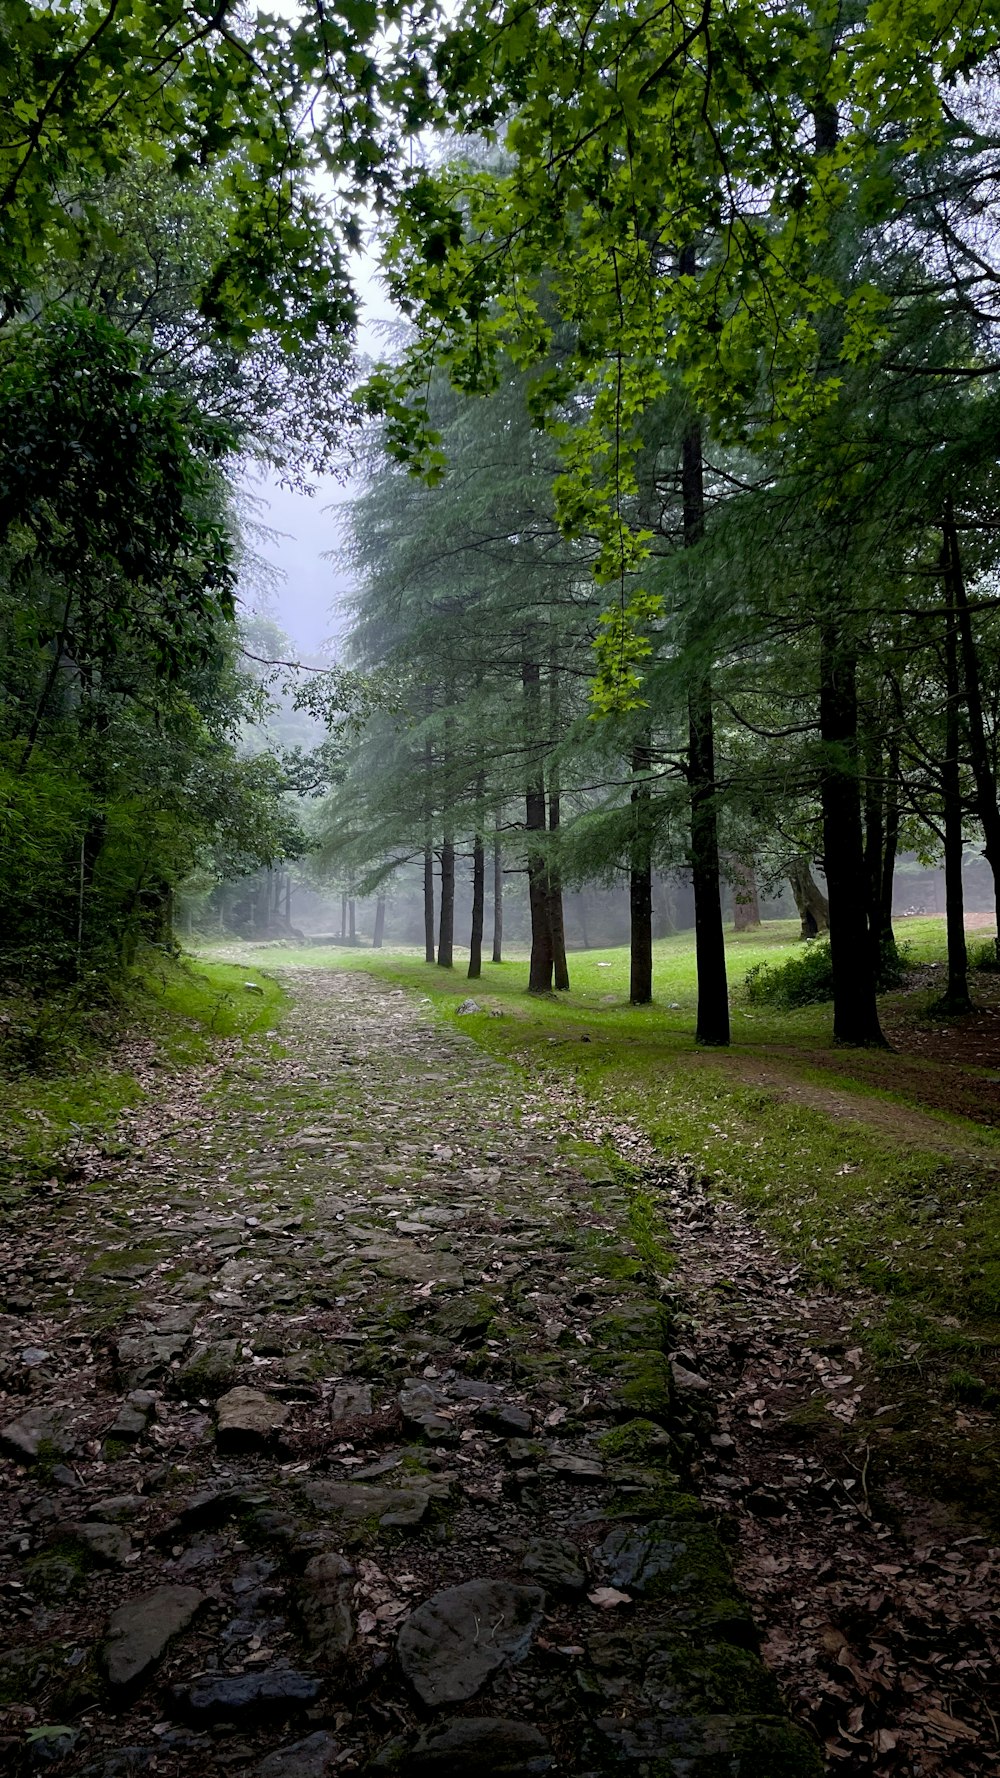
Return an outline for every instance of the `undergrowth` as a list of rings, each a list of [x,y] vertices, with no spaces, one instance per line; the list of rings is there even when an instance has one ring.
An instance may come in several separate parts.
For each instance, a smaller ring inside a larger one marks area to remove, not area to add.
[[[29,1189],[43,1180],[69,1177],[82,1148],[108,1140],[122,1112],[143,1096],[134,1068],[135,1044],[141,1043],[145,1060],[166,1069],[181,1068],[209,1057],[218,1039],[248,1038],[271,1028],[280,1014],[284,993],[272,978],[226,964],[205,963],[150,949],[127,974],[84,980],[70,988],[34,996],[26,987],[5,983],[0,990],[0,1088],[5,1106],[0,1146],[0,1191]],[[251,979],[261,992],[249,992],[244,984]]]

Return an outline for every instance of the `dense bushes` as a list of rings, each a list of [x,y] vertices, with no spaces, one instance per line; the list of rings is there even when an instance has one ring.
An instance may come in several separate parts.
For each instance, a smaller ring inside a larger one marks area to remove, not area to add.
[[[833,999],[833,972],[829,940],[815,940],[807,942],[802,952],[776,968],[762,962],[748,971],[743,986],[743,997],[749,1005],[766,1005],[787,1009],[829,1001]],[[889,942],[882,947],[878,980],[879,992],[901,987],[906,969],[906,949]]]

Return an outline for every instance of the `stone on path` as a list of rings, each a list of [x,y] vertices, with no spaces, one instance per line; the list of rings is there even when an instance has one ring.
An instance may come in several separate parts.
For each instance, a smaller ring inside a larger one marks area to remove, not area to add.
[[[474,1773],[477,1778],[539,1778],[552,1769],[553,1761],[544,1735],[531,1724],[507,1719],[460,1717],[447,1719],[426,1729],[411,1747],[396,1741],[378,1755],[369,1769],[372,1773],[399,1772],[411,1778],[465,1778]]]
[[[318,1731],[305,1738],[273,1752],[265,1757],[256,1769],[255,1778],[326,1778],[333,1769],[335,1758],[339,1750],[339,1744],[327,1731]]]
[[[477,1414],[477,1423],[484,1428],[506,1437],[530,1437],[534,1426],[533,1416],[528,1410],[515,1404],[504,1403],[485,1407]]]
[[[350,1649],[354,1631],[351,1602],[355,1571],[343,1555],[333,1551],[315,1555],[307,1564],[297,1589],[298,1611],[308,1648],[328,1665],[340,1664]]]
[[[332,1416],[334,1420],[372,1414],[372,1390],[368,1384],[344,1384],[335,1389],[332,1402]]]
[[[38,1406],[30,1408],[23,1414],[0,1429],[0,1452],[20,1463],[34,1462],[41,1455],[70,1455],[74,1448],[74,1441],[69,1426],[67,1409]]]
[[[164,1652],[170,1640],[188,1627],[206,1600],[206,1596],[195,1588],[178,1585],[165,1585],[127,1602],[113,1613],[109,1621],[107,1639],[102,1648],[100,1661],[109,1685],[113,1690],[122,1691],[138,1684],[155,1665]]]
[[[536,1538],[530,1542],[522,1563],[524,1571],[547,1590],[559,1593],[578,1594],[585,1589],[587,1578],[580,1552],[569,1539],[548,1539]]]
[[[315,1703],[322,1690],[321,1682],[313,1676],[285,1668],[272,1668],[260,1672],[221,1676],[205,1676],[190,1682],[173,1686],[170,1695],[173,1705],[191,1722],[205,1725],[229,1721],[283,1720]]]
[[[238,1451],[256,1448],[269,1444],[287,1421],[290,1408],[254,1390],[243,1386],[232,1389],[216,1403],[217,1411],[216,1442],[219,1450]]]
[[[557,1474],[569,1480],[583,1483],[594,1482],[602,1482],[607,1479],[604,1464],[595,1459],[571,1454],[548,1457],[548,1464]]]
[[[107,1430],[104,1437],[132,1443],[144,1436],[157,1399],[154,1392],[146,1390],[133,1390],[118,1411],[116,1419]]]
[[[514,1585],[503,1581],[477,1580],[436,1592],[407,1618],[398,1637],[397,1654],[404,1673],[425,1704],[461,1702],[474,1696],[498,1667],[524,1659],[542,1616],[545,1596],[539,1587]]]
[[[230,1385],[239,1360],[239,1342],[233,1338],[196,1344],[176,1374],[176,1387],[187,1393],[208,1398],[219,1397]]]
[[[139,1387],[168,1368],[173,1361],[184,1353],[188,1343],[187,1334],[164,1334],[120,1337],[116,1344],[117,1367],[128,1374],[130,1383],[135,1387]]]
[[[91,1521],[69,1527],[69,1534],[87,1549],[96,1560],[109,1566],[123,1566],[131,1553],[131,1541],[127,1533],[118,1526],[106,1522]]]
[[[357,1522],[377,1518],[382,1526],[390,1528],[416,1528],[426,1518],[432,1497],[447,1497],[448,1486],[429,1482],[422,1487],[392,1488],[378,1484],[329,1482],[321,1478],[302,1482],[301,1491],[309,1501],[329,1516]]]

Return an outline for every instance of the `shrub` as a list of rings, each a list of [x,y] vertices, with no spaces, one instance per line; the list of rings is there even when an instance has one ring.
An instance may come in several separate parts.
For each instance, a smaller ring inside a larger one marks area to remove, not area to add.
[[[986,972],[995,973],[1000,972],[1000,961],[997,954],[996,941],[989,939],[978,943],[970,947],[968,953],[968,964],[970,969],[977,972]]]
[[[802,952],[775,968],[763,962],[749,970],[744,981],[744,1000],[751,1005],[769,1005],[787,1009],[825,1002],[833,999],[833,974],[829,940],[809,940]],[[902,986],[907,965],[908,947],[900,947],[890,940],[882,946],[878,984],[879,992]]]

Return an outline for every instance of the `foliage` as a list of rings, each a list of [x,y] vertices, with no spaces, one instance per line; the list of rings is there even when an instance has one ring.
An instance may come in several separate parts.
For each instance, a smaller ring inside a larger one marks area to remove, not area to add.
[[[280,796],[273,770],[235,758],[234,738],[257,693],[233,665],[233,550],[220,458],[228,437],[217,425],[186,416],[176,395],[158,389],[136,366],[136,349],[104,320],[77,308],[51,311],[0,336],[0,852],[5,919],[2,964],[59,979],[127,962],[141,933],[161,938],[168,929],[171,890],[210,838],[223,847],[233,869],[281,842],[269,812]]]
[[[750,1007],[768,1005],[785,1010],[832,1001],[834,991],[833,968],[829,942],[820,938],[808,942],[800,954],[793,956],[777,967],[765,960],[752,966],[744,978],[743,998]],[[907,959],[907,948],[888,941],[883,944],[878,974],[879,990],[885,992],[899,988],[903,983]]]

